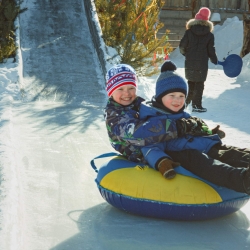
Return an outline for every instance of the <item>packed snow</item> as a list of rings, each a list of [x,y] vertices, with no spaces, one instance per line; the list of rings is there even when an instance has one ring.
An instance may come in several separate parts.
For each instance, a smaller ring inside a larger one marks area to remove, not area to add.
[[[0,234],[4,250],[17,249],[28,250],[49,249],[58,250],[69,249],[73,250],[82,249],[87,250],[110,249],[200,249],[250,249],[250,203],[234,214],[220,219],[203,222],[187,222],[163,221],[130,215],[113,208],[103,200],[94,182],[95,174],[88,163],[93,157],[105,152],[113,151],[108,141],[104,123],[99,114],[97,123],[91,116],[97,111],[90,109],[90,116],[80,110],[67,109],[58,122],[49,118],[46,112],[51,108],[55,116],[62,112],[61,106],[43,100],[43,106],[39,106],[39,111],[43,111],[47,120],[43,124],[49,128],[49,132],[44,132],[41,136],[35,126],[29,129],[30,122],[36,124],[44,118],[36,116],[36,107],[31,115],[22,104],[23,64],[19,28],[17,32],[17,43],[19,47],[16,60],[10,59],[0,65],[0,131],[0,151],[1,229]],[[250,53],[243,58],[243,66],[241,74],[235,78],[229,78],[224,74],[222,66],[209,63],[209,71],[203,97],[203,106],[209,110],[205,113],[195,114],[203,119],[212,127],[219,124],[226,133],[225,144],[250,148],[250,113],[249,104],[250,82]],[[220,62],[230,54],[240,54],[243,41],[243,22],[235,17],[225,21],[222,25],[216,25],[214,30],[216,51]],[[152,77],[139,77],[139,83],[138,94],[148,100],[154,95],[156,75]],[[60,140],[56,137],[56,133],[67,139],[67,147],[58,143],[57,148],[51,148],[43,155],[45,163],[50,166],[45,173],[36,168],[41,159],[37,157],[39,151],[44,151],[53,141]],[[107,69],[114,63],[119,63],[119,56],[114,57],[113,63],[110,59],[117,54],[114,49],[106,47],[101,39],[105,56]],[[171,60],[178,66],[178,72],[184,76],[184,58],[177,48],[170,56]],[[68,169],[64,165],[63,159],[60,163],[62,167],[60,178],[51,170],[57,166],[54,159],[56,155],[66,160],[66,154],[72,164]],[[20,113],[28,115],[24,118],[14,115],[13,102],[17,108],[20,101]],[[71,131],[64,123],[69,114],[75,124]],[[52,204],[57,204],[57,216],[46,212]],[[65,178],[77,170],[78,178],[70,178],[66,183]],[[36,147],[28,147],[32,137],[37,141]],[[64,193],[64,199],[57,199],[56,191]],[[91,131],[78,125],[84,122],[91,127]],[[21,153],[26,151],[27,157],[22,158],[22,166],[19,162]],[[29,170],[30,176],[26,176],[22,170],[24,165]],[[100,89],[103,93],[104,81],[99,78]],[[38,190],[44,187],[53,191],[42,193]],[[99,28],[100,37],[101,33],[97,19],[96,12],[94,12],[94,20]],[[34,177],[40,173],[39,184]],[[19,122],[23,125],[17,131],[16,127]],[[28,164],[28,160],[33,155],[33,161]],[[100,139],[93,137],[93,130]],[[85,152],[88,146],[92,151]],[[74,200],[83,200],[79,204]],[[71,137],[76,131],[80,133]],[[103,104],[107,97],[103,96]],[[59,147],[64,147],[64,151]]]

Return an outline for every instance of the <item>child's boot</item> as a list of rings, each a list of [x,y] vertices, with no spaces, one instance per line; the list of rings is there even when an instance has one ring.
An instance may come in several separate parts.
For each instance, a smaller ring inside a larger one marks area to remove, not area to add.
[[[176,175],[176,171],[175,173],[174,167],[180,166],[180,163],[173,162],[173,161],[167,158],[162,159],[158,165],[158,169],[161,174],[167,179],[171,179],[175,177]]]
[[[193,112],[206,112],[207,110],[207,109],[201,106],[195,105],[193,105],[192,113]]]

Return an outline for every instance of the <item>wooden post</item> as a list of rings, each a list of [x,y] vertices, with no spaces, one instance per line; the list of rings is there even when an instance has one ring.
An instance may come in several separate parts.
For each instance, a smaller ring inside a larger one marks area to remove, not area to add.
[[[193,19],[200,8],[201,2],[200,4],[200,0],[192,0],[191,5],[192,13],[192,17]]]
[[[243,14],[243,26],[244,30],[243,45],[240,55],[242,58],[247,54],[250,52],[250,20],[246,14]]]

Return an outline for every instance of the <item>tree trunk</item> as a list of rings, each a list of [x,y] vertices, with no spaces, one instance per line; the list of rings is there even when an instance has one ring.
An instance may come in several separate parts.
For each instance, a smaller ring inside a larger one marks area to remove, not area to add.
[[[250,20],[246,14],[243,14],[243,22],[244,32],[243,45],[240,55],[242,58],[247,54],[250,52]]]

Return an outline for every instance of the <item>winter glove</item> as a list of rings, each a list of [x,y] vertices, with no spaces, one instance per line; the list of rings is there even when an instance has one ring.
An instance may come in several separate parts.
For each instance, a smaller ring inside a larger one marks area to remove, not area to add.
[[[157,167],[160,173],[167,179],[171,179],[175,177],[176,176],[176,172],[174,170],[175,167],[180,166],[180,163],[176,162],[174,162],[171,160],[167,158],[164,158],[164,159],[160,161]]]
[[[204,131],[207,131],[207,135],[215,134],[219,134],[218,135],[221,139],[225,137],[225,132],[219,129],[220,127],[220,125],[218,125],[214,128],[210,130],[208,127],[208,125],[201,119],[197,117],[190,117],[194,119],[195,119],[198,125],[198,126],[202,127]]]
[[[180,137],[186,134],[190,134],[196,136],[200,136],[212,134],[212,131],[208,129],[208,126],[200,119],[195,117],[191,117],[187,119],[184,118],[176,120],[176,123],[178,135]]]
[[[200,118],[193,116],[190,117],[190,118],[196,121],[198,126],[203,127],[201,126],[208,127],[208,125]]]
[[[176,121],[177,129],[179,137],[180,136],[182,136],[186,134],[190,134],[196,136],[202,136],[218,134],[218,135],[221,139],[225,137],[225,132],[219,129],[220,127],[220,125],[218,125],[214,128],[211,130],[205,122],[201,119],[197,117],[191,117],[188,119],[181,118],[183,119],[181,119]]]
[[[225,138],[226,135],[225,132],[219,129],[220,127],[220,125],[217,125],[214,129],[210,130],[212,131],[212,134],[218,134],[218,135],[220,138],[221,139]]]
[[[213,131],[209,129],[208,125],[200,118],[193,116],[195,117],[190,117],[193,119],[197,122],[198,127],[203,131],[203,135],[212,135],[213,133]]]

